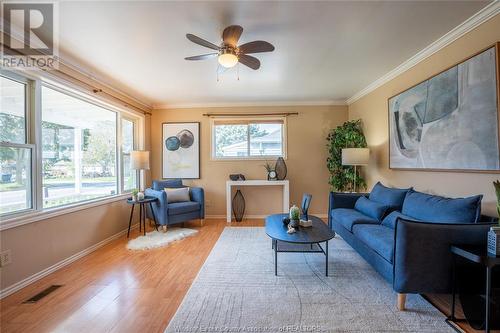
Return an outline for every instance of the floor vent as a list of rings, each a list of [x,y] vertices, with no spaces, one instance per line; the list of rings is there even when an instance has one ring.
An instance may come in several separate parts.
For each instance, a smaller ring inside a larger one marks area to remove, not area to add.
[[[51,286],[42,291],[29,299],[23,302],[23,304],[26,303],[35,303],[45,297],[59,288],[63,286],[61,285],[51,285]]]

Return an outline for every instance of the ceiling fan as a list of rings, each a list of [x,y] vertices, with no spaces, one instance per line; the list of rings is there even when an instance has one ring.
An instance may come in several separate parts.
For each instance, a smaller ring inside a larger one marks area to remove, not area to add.
[[[242,27],[238,25],[233,25],[226,27],[223,31],[221,44],[218,46],[199,37],[192,34],[186,34],[187,39],[194,43],[211,49],[217,51],[217,52],[210,53],[196,56],[186,57],[185,60],[203,60],[217,57],[220,65],[225,68],[230,68],[235,66],[238,62],[249,67],[250,68],[256,70],[260,68],[260,61],[255,57],[248,55],[254,53],[271,52],[275,49],[273,45],[265,41],[255,41],[246,43],[238,46],[237,43],[243,31]]]

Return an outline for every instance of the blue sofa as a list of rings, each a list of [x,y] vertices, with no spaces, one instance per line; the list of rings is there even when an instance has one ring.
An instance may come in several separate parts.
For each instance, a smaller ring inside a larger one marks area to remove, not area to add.
[[[398,308],[404,310],[406,293],[451,293],[452,256],[450,252],[450,244],[458,244],[485,245],[487,241],[487,232],[497,219],[481,215],[481,196],[452,199],[427,194],[408,189],[388,188],[377,182],[371,193],[330,193],[328,218],[329,226],[347,242],[389,282],[398,294]]]
[[[182,202],[168,203],[167,194],[164,190],[166,188],[178,188],[185,187],[180,179],[161,181],[156,180],[152,182],[152,187],[145,190],[145,195],[154,197],[158,199],[157,201],[153,203],[153,209],[157,224],[161,225],[165,227],[169,225],[186,222],[190,220],[199,219],[203,222],[205,215],[204,190],[199,187],[190,187],[190,201]],[[147,213],[149,219],[153,217],[148,206]]]

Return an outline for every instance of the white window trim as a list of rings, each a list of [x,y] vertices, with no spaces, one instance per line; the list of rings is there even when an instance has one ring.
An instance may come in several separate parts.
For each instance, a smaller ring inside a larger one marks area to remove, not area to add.
[[[67,83],[58,82],[32,72],[22,75],[3,70],[1,75],[27,84],[27,96],[26,131],[27,143],[22,146],[32,146],[32,177],[31,181],[32,195],[32,208],[16,212],[0,215],[0,231],[62,215],[122,200],[130,196],[130,191],[124,191],[122,186],[121,171],[122,167],[121,154],[121,121],[122,117],[134,122],[134,149],[144,149],[145,143],[145,115],[136,111],[122,108],[84,92]],[[42,164],[41,123],[41,89],[42,85],[68,95],[116,113],[117,127],[116,153],[117,157],[117,174],[118,178],[117,187],[117,194],[69,204],[57,207],[43,209]],[[145,175],[138,174],[136,180],[144,185]]]
[[[272,159],[276,159],[280,157],[287,161],[287,117],[285,116],[273,116],[251,117],[247,117],[243,116],[241,117],[217,117],[211,118],[210,123],[210,129],[211,133],[210,138],[210,161],[215,161],[219,162],[224,161],[247,161],[251,160],[258,161],[266,161]],[[278,155],[258,156],[227,157],[216,157],[215,152],[216,151],[215,144],[215,122],[222,119],[226,121],[257,121],[267,121],[278,120],[283,122],[282,139],[282,146],[283,152],[282,156]]]

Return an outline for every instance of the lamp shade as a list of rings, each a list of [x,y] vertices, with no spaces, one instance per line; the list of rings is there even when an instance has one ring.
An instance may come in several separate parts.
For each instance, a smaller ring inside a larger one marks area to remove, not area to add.
[[[131,169],[138,170],[148,170],[150,169],[149,162],[149,151],[131,151],[130,157],[130,165]]]
[[[342,165],[352,165],[350,166],[359,165],[367,165],[369,161],[369,149],[367,148],[344,148],[346,149],[342,149]]]

